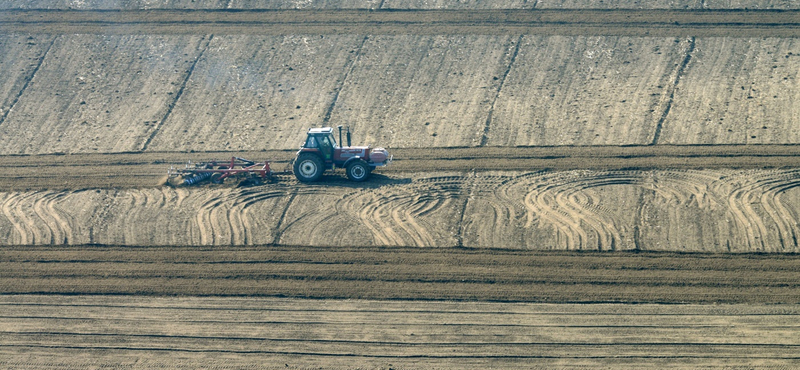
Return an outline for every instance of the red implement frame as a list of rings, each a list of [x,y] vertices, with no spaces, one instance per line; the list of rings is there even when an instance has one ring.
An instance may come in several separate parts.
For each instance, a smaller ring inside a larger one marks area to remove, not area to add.
[[[210,178],[210,174],[219,173],[222,175],[216,178],[220,182],[226,178],[239,176],[254,175],[264,180],[273,175],[268,160],[260,163],[237,157],[231,157],[231,160],[214,160],[196,163],[188,163],[184,169],[177,169],[171,168],[168,172],[169,177],[183,176],[184,178],[196,176],[205,174],[203,180]],[[193,181],[187,185],[195,184]]]

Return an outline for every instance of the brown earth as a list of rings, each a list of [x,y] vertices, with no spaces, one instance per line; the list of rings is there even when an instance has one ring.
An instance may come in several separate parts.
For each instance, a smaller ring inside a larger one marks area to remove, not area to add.
[[[184,159],[226,158],[233,155],[277,159],[272,165],[279,171],[287,167],[293,154],[289,151],[238,153],[155,153],[4,156],[1,184],[18,190],[1,194],[0,234],[8,244],[25,244],[236,245],[281,244],[327,246],[392,246],[607,250],[639,250],[725,252],[796,252],[800,198],[797,157],[794,146],[697,146],[474,148],[398,150],[394,153],[402,159],[377,172],[367,184],[349,183],[340,172],[328,174],[320,184],[299,184],[290,174],[279,175],[263,186],[237,188],[235,180],[220,186],[183,187],[166,185],[166,167],[180,167]]]
[[[556,171],[474,171],[470,170],[375,174],[367,184],[352,184],[339,173],[326,175],[320,184],[301,184],[289,176],[280,176],[275,182],[253,187],[220,186],[182,187],[154,187],[84,188],[73,190],[34,190],[0,193],[0,234],[10,245],[51,244],[196,245],[200,246],[280,244],[347,247],[352,246],[381,246],[456,247],[550,250],[621,250],[795,253],[798,249],[797,209],[800,204],[800,176],[796,169],[616,170],[572,170]]]
[[[798,366],[797,305],[689,305],[543,304],[482,302],[448,302],[230,297],[185,297],[9,295],[0,297],[0,366],[10,368],[168,367],[173,368],[449,368],[540,368],[544,369],[591,368],[640,369],[645,368],[792,368]]]
[[[800,33],[797,29],[800,16],[796,10],[770,10],[704,11],[652,9],[597,10],[591,9],[561,10],[539,10],[535,11],[506,9],[498,10],[406,10],[369,12],[361,10],[279,10],[261,11],[125,10],[112,12],[88,10],[69,12],[6,9],[0,11],[0,32],[9,33],[88,34],[263,34],[281,35],[292,34],[422,34],[435,35],[458,34],[483,34],[614,35],[655,37],[674,36],[797,37]]]
[[[491,367],[798,367],[796,323],[800,182],[796,132],[800,12],[786,1],[457,1],[152,1],[12,0],[0,4],[0,245],[0,367],[107,367]],[[366,183],[353,184],[332,173],[321,184],[304,185],[285,174],[265,186],[236,188],[234,184],[189,188],[164,185],[166,167],[234,155],[269,161],[283,170],[309,125],[353,126],[358,141],[388,146],[397,160]],[[96,9],[66,12],[22,9]]]
[[[0,10],[0,31],[5,23],[11,33],[0,46],[0,67],[6,72],[0,78],[0,149],[1,154],[26,154],[149,151],[252,151],[296,148],[308,126],[348,124],[355,130],[357,141],[396,148],[480,146],[704,144],[796,144],[794,125],[799,66],[794,39],[799,17],[797,11],[786,11],[488,10],[370,12],[354,10],[210,11],[165,10],[89,11]],[[355,25],[374,24],[375,29],[342,31],[338,24],[352,21]],[[180,20],[205,28],[189,34],[180,31]],[[214,28],[226,25],[251,27],[228,35]],[[144,29],[129,35],[126,24]],[[310,23],[319,24],[318,35],[306,26]],[[537,28],[507,31],[504,26]],[[683,26],[686,22],[699,25],[696,31]],[[175,27],[156,33],[159,24]],[[425,27],[407,27],[406,22],[417,22]],[[281,22],[273,28],[258,22]],[[58,29],[83,25],[92,29]],[[434,20],[442,27],[426,27]]]
[[[660,145],[656,146],[581,146],[559,147],[480,147],[391,149],[390,153],[396,158],[391,165],[377,170],[389,176],[405,173],[421,173],[437,171],[536,171],[547,170],[558,171],[581,170],[736,169],[787,169],[800,167],[800,153],[796,145],[693,145],[689,146]],[[73,154],[17,155],[0,156],[0,186],[7,191],[105,189],[156,187],[164,185],[169,168],[183,168],[187,162],[227,159],[234,155],[258,161],[270,161],[273,171],[279,174],[289,170],[296,151],[290,150],[266,150],[243,152],[194,152],[188,153],[160,152]],[[292,179],[284,177],[276,180],[292,183]]]
[[[800,288],[794,276],[800,259],[792,255],[670,254],[658,253],[580,253],[453,249],[379,248],[314,248],[298,246],[220,247],[146,247],[94,245],[70,247],[11,246],[0,250],[0,284],[6,294],[0,296],[0,365],[7,367],[79,367],[110,366],[190,368],[216,366],[236,367],[438,368],[569,368],[574,366],[628,368],[685,368],[745,366],[754,368],[791,367],[798,365],[797,304],[800,300]]]
[[[611,0],[496,0],[492,1],[470,0],[124,0],[102,0],[98,1],[76,0],[7,0],[0,3],[0,9],[72,9],[76,10],[97,9],[115,10],[158,9],[373,9],[507,9],[797,9],[796,4],[791,0]]]
[[[272,296],[321,299],[398,299],[581,303],[613,302],[636,303],[659,303],[800,304],[800,285],[794,275],[800,265],[800,257],[792,255],[762,255],[635,253],[543,252],[439,248],[368,248],[281,246],[230,247],[151,247],[96,245],[5,247],[0,253],[0,282],[6,294],[72,294],[229,296]]]

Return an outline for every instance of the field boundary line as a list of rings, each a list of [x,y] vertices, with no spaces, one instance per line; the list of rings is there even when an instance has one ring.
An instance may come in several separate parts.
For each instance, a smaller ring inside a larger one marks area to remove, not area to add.
[[[369,35],[365,35],[360,44],[356,50],[353,57],[345,71],[345,73],[341,81],[337,87],[331,103],[326,110],[322,120],[322,125],[325,126],[329,124],[329,122],[339,98],[340,93],[344,88],[348,78],[354,69],[357,62],[361,56],[362,50],[369,38]]]
[[[13,100],[9,105],[7,110],[3,114],[0,118],[0,126],[4,123],[8,116],[27,89],[27,88],[36,75],[53,46],[56,40],[60,36],[53,36],[51,41],[47,48],[38,60],[36,65],[16,96]]]
[[[26,10],[18,9],[0,10],[0,33],[83,34],[260,34],[278,35],[295,34],[391,34],[395,35],[478,34],[510,35],[529,34],[556,35],[605,35],[655,37],[683,37],[687,36],[708,37],[800,37],[800,9],[769,10],[737,9],[720,10],[700,9],[528,9],[461,10],[447,9],[222,9],[215,10],[157,9],[123,10]]]
[[[696,41],[696,37],[691,37],[689,40],[689,45],[682,63],[680,64],[675,72],[675,77],[672,83],[669,87],[666,94],[668,97],[663,111],[656,125],[651,145],[657,145],[661,135],[663,124],[666,120],[670,112],[674,100],[675,92],[683,74],[688,65],[691,60],[695,47]]]
[[[504,86],[505,81],[511,70],[516,60],[524,35],[518,35],[512,54],[508,63],[508,65],[499,81],[498,86],[488,112],[484,126],[481,139],[479,145],[480,147],[486,146],[488,140],[488,136],[493,118],[493,114],[495,107],[495,105]]]
[[[168,104],[166,113],[156,125],[145,142],[143,144],[140,150],[145,152],[151,142],[160,131],[160,130],[170,116],[174,108],[181,97],[192,75],[197,64],[204,54],[214,37],[213,33],[208,38],[206,43],[188,70],[184,79],[173,100]],[[202,44],[203,39],[199,42]]]

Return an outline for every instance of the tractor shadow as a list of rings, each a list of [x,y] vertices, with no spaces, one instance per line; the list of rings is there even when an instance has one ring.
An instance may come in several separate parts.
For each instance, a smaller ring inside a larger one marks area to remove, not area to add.
[[[314,188],[339,188],[362,189],[376,189],[387,186],[410,184],[413,180],[408,177],[395,177],[377,173],[371,174],[369,178],[362,182],[354,182],[349,180],[344,173],[325,173],[318,181],[310,183],[303,183],[295,179],[293,175],[282,174],[265,181],[253,182],[249,180],[238,181],[229,179],[222,184],[213,184],[207,181],[194,185],[187,186],[180,184],[181,180],[162,181],[161,186],[176,188],[193,188],[202,189],[225,188],[249,188],[253,189],[270,187],[275,188],[287,188],[299,186]]]
[[[412,178],[404,178],[392,177],[376,173],[371,174],[369,178],[362,182],[354,182],[347,179],[346,175],[338,173],[329,174],[327,173],[321,177],[319,181],[311,183],[300,183],[305,186],[316,187],[332,187],[358,189],[375,189],[387,186],[408,184],[412,183]]]

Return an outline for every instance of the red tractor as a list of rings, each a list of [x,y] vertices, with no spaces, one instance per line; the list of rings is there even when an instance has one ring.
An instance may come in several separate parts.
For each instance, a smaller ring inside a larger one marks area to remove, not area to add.
[[[340,147],[334,139],[334,130],[330,127],[309,129],[306,140],[297,153],[293,166],[293,171],[297,179],[302,182],[310,182],[317,181],[326,169],[345,168],[347,177],[352,181],[365,181],[375,167],[388,165],[393,160],[385,148],[371,148],[367,146],[351,146],[351,134],[348,126],[346,134],[347,147]],[[338,126],[340,143],[342,140],[342,126]]]

